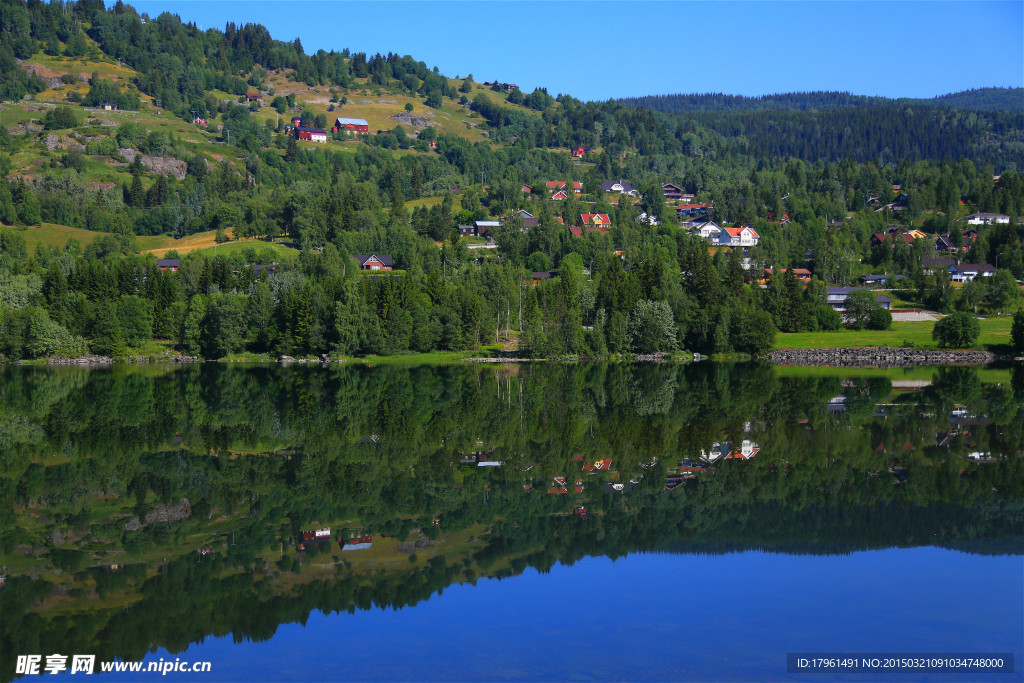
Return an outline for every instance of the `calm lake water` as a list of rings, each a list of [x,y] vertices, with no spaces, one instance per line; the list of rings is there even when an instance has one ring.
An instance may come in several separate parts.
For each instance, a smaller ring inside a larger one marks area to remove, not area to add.
[[[8,367],[0,370],[0,574],[0,678],[16,678],[18,655],[95,654],[98,660],[210,661],[211,672],[107,674],[118,680],[693,680],[889,680],[893,676],[788,674],[787,652],[910,653],[1014,653],[1013,674],[897,674],[897,680],[1021,680],[1024,636],[1024,381],[1022,369],[927,368],[904,371],[789,369],[742,364],[616,365],[233,367],[206,365],[102,369]]]

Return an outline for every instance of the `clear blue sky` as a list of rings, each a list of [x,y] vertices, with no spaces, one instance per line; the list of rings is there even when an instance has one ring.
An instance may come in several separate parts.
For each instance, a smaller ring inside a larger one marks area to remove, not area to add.
[[[129,0],[138,10],[154,17],[166,10],[204,26],[222,29],[227,21],[264,23],[276,40],[300,38],[307,54],[318,49],[408,54],[449,76],[472,74],[476,80],[515,81],[526,93],[539,85],[586,100],[646,94],[708,92],[751,95],[808,90],[843,90],[865,95],[928,97],[981,86],[1024,86],[1024,2],[1006,2],[515,2],[323,2]]]

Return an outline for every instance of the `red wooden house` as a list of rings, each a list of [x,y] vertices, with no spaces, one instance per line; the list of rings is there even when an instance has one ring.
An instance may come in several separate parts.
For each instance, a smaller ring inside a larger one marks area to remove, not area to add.
[[[393,258],[389,255],[378,255],[374,254],[364,255],[357,255],[351,255],[359,265],[361,270],[378,271],[391,271],[393,267]]]
[[[325,143],[327,139],[326,131],[315,128],[309,128],[302,126],[297,126],[294,130],[296,139]]]

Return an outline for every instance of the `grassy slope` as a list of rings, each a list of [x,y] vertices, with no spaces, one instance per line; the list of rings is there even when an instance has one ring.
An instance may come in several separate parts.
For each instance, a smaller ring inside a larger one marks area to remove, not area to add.
[[[107,233],[96,232],[67,226],[49,223],[44,223],[39,227],[31,227],[19,230],[19,234],[24,238],[29,252],[34,252],[37,246],[41,245],[45,248],[61,248],[67,243],[68,239],[76,239],[83,247],[98,237]]]

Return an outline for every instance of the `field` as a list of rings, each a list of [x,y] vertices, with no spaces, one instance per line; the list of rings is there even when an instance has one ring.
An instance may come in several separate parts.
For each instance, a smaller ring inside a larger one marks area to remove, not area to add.
[[[863,330],[857,331],[845,329],[834,332],[781,333],[777,335],[775,349],[874,347],[884,346],[901,347],[908,341],[918,348],[938,348],[937,344],[931,337],[934,321],[922,322],[894,322],[891,329],[882,331]],[[981,334],[978,341],[978,348],[989,348],[1009,345],[1012,317],[997,317],[980,319]]]
[[[72,227],[48,223],[43,223],[41,227],[31,227],[17,231],[25,240],[29,253],[33,253],[40,244],[45,248],[63,248],[69,239],[76,239],[83,247],[98,237],[107,233],[96,232]]]
[[[142,254],[152,254],[161,259],[171,250],[176,250],[181,256],[194,251],[212,255],[236,256],[250,248],[255,249],[259,260],[283,262],[292,258],[298,253],[294,247],[278,242],[269,242],[253,238],[232,241],[217,245],[215,241],[216,231],[204,231],[178,240],[165,235],[149,236],[139,236],[135,238],[135,248]],[[110,234],[43,222],[42,227],[32,227],[16,230],[25,240],[27,249],[31,254],[38,247],[62,249],[69,239],[74,239],[83,247],[100,236]]]

